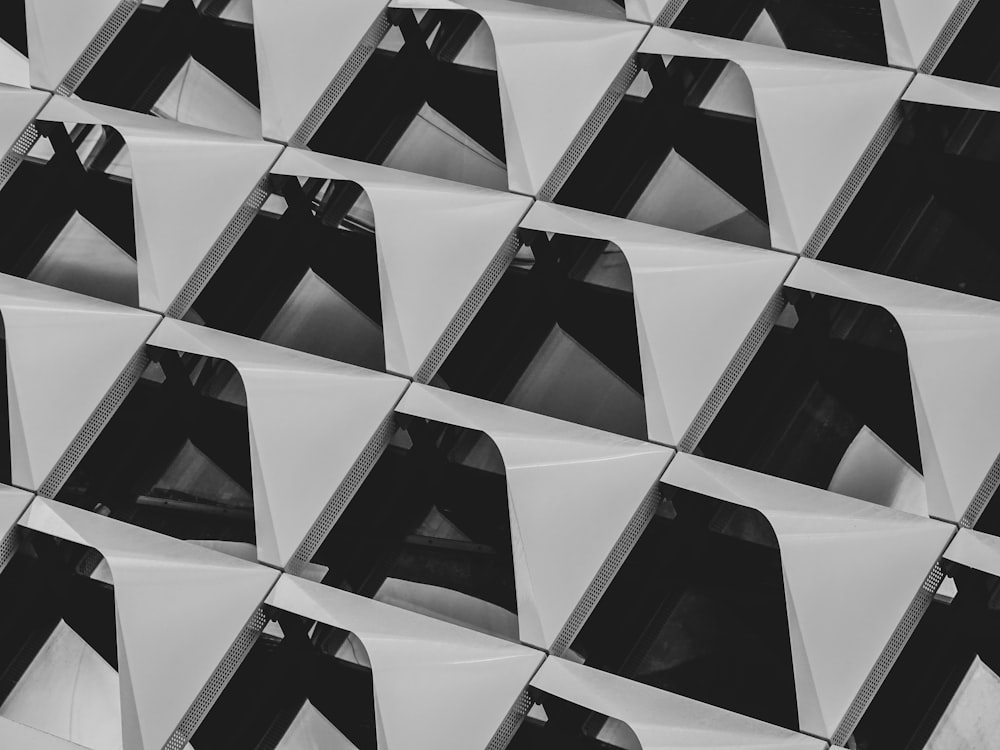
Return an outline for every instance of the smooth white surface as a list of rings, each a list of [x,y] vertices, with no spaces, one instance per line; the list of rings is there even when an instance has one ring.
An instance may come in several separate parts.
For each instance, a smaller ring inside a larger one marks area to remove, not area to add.
[[[283,574],[266,601],[270,605],[349,631],[360,639],[370,660],[373,673],[378,750],[432,750],[485,747],[544,656],[541,652],[338,590]]]
[[[279,575],[277,571],[43,498],[35,498],[19,525],[97,549],[106,558],[114,582],[121,709],[124,744],[129,750],[160,750]]]
[[[360,185],[369,197],[374,212],[386,369],[405,375],[415,374],[531,202],[525,197],[455,183],[355,161],[287,148],[271,171],[276,174],[351,181]]]
[[[158,318],[152,314],[18,278],[0,274],[0,307],[5,333],[12,482],[22,487],[38,488],[156,324]]]
[[[651,439],[672,445],[679,442],[793,264],[793,259],[786,255],[548,203],[536,202],[520,224],[525,228],[612,241],[626,257],[632,278],[648,435]]]
[[[30,492],[0,484],[0,540],[16,525],[20,516],[30,503],[32,496]]]
[[[507,483],[520,637],[523,642],[543,648],[551,646],[672,453],[670,449],[431,387],[411,385],[397,408],[399,412],[484,432],[495,443],[503,459]]]
[[[416,9],[468,9],[481,16],[489,28],[495,43],[509,189],[534,196],[539,191],[632,53],[636,50],[645,33],[642,25],[502,0],[392,0],[390,7]]]
[[[924,74],[917,74],[903,95],[903,100],[912,102],[985,111],[1000,112],[1000,88]]]
[[[38,750],[93,750],[46,733],[4,718],[0,716],[0,746],[13,749]]]
[[[888,61],[890,65],[913,69],[918,68],[951,15],[961,0],[880,0],[880,6]]]
[[[663,475],[663,483],[757,510],[763,514],[774,530],[780,551],[800,725],[801,730],[828,737],[834,732],[952,533],[951,525],[892,510],[859,500],[687,454],[678,454]]]
[[[25,5],[30,81],[33,87],[53,91],[67,74],[118,5],[121,0],[23,0]]]
[[[357,750],[356,746],[352,743],[320,712],[306,699],[289,728],[275,748],[275,750]]]
[[[824,741],[800,734],[681,696],[562,659],[550,655],[530,682],[532,686],[583,707],[622,721],[636,734],[643,750],[735,750],[740,747],[757,750],[824,750],[827,745]]]
[[[837,467],[828,487],[830,491],[922,516],[928,516],[926,492],[922,475],[911,466],[868,427],[864,425],[852,441]]]
[[[752,87],[772,243],[774,248],[800,253],[912,76],[910,72],[665,28],[653,28],[640,47],[640,52],[662,55],[731,60],[744,71]]]
[[[291,137],[351,55],[369,28],[384,8],[387,0],[252,0],[253,21],[263,132],[265,137],[285,142]]]
[[[1000,577],[1000,538],[970,529],[960,528],[944,554],[945,559]]]
[[[961,518],[1000,451],[1000,392],[996,387],[996,374],[1000,368],[1000,303],[814,260],[800,260],[787,281],[787,286],[882,307],[898,322],[906,343],[918,437],[930,515],[954,522]]]
[[[164,319],[150,338],[151,345],[229,361],[238,371],[246,390],[256,537],[259,561],[284,568],[378,427],[405,390],[406,380],[193,324]]]
[[[131,161],[140,305],[163,313],[176,297],[281,150],[280,145],[235,136],[74,99],[53,96],[40,115],[40,119],[63,122],[109,125],[123,136]]]

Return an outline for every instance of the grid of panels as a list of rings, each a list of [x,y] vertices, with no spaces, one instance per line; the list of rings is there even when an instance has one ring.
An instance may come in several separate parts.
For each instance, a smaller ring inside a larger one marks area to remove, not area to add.
[[[993,287],[991,200],[1000,176],[1000,61],[983,36],[997,10],[982,3],[895,3],[894,16],[875,3],[666,1],[531,3],[506,0],[354,0],[329,6],[305,0],[168,0],[91,4],[69,19],[52,0],[17,1],[0,23],[1,212],[5,234],[0,296],[5,341],[8,439],[0,501],[0,577],[12,614],[0,627],[0,740],[92,748],[293,748],[312,741],[354,748],[668,748],[708,721],[726,738],[770,746],[946,748],[1000,688],[988,638],[957,646],[953,621],[988,628],[977,608],[995,595],[1000,402],[991,381],[1000,357],[1000,295]],[[61,717],[86,688],[99,697],[85,725],[65,728]],[[71,687],[57,653],[71,654],[88,687]]]

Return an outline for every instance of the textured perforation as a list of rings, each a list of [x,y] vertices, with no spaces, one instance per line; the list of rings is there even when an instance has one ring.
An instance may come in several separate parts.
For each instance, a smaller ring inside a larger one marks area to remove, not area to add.
[[[257,185],[215,242],[192,276],[168,308],[166,313],[167,317],[180,319],[185,315],[253,220],[269,195],[264,186],[266,179],[266,174]]]
[[[539,200],[552,201],[592,143],[637,76],[639,69],[634,55],[625,65],[616,77],[538,194]]]
[[[2,572],[13,557],[17,550],[18,544],[18,538],[17,527],[15,526],[6,533],[0,540],[0,572]]]
[[[856,165],[807,243],[801,254],[807,258],[815,258],[831,235],[894,135],[902,122],[903,116],[902,107],[898,101],[889,112]]]
[[[55,90],[55,93],[68,96],[76,89],[131,16],[141,6],[141,0],[122,0],[102,27]]]
[[[508,746],[533,704],[526,688],[518,698],[514,705],[507,714],[485,750],[505,750]]]
[[[960,526],[967,528],[973,528],[979,519],[1000,484],[1000,457],[998,457],[993,464],[977,491],[973,499],[960,520]]]
[[[935,563],[879,657],[860,690],[831,739],[834,744],[846,746],[848,739],[855,728],[931,603],[944,577],[940,563]]]
[[[288,141],[289,145],[300,147],[306,145],[328,116],[387,33],[391,25],[384,10],[372,25],[313,108]]]
[[[977,5],[978,0],[961,0],[942,29],[935,41],[919,66],[918,71],[924,73],[932,73],[939,63],[961,30],[970,15]]]
[[[305,563],[309,562],[333,527],[388,445],[396,429],[395,415],[391,412],[381,423],[352,467],[331,498],[296,552],[287,569],[292,574],[299,572]]]
[[[139,379],[149,360],[143,347],[134,355],[109,390],[40,487],[37,492],[44,497],[54,498],[63,484],[68,478]]]
[[[27,126],[18,137],[0,163],[0,189],[6,184],[24,157],[36,143],[39,137],[39,132],[33,123]]]
[[[418,383],[428,383],[433,377],[510,265],[521,245],[515,229],[501,247],[442,335],[438,342],[414,376],[414,381]]]
[[[554,642],[549,652],[557,657],[563,655],[569,647],[617,573],[654,515],[661,501],[659,485],[657,482],[647,493],[600,569]]]
[[[267,618],[262,608],[258,608],[246,624],[213,674],[164,746],[163,750],[182,750],[196,730],[257,640],[267,622]]]
[[[774,294],[700,410],[692,423],[678,444],[678,450],[691,453],[705,433],[724,403],[764,341],[784,307],[785,301],[781,289]]]
[[[688,0],[669,0],[655,21],[656,26],[666,27],[671,25],[675,21],[686,5]]]

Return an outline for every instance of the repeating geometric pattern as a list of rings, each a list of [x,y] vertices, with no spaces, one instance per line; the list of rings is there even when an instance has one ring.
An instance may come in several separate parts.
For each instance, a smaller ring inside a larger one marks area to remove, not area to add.
[[[994,747],[991,716],[1000,698],[995,630],[1000,574],[1000,304],[995,205],[1000,193],[1000,9],[988,0],[754,0],[10,0],[0,12],[0,279],[7,440],[0,467],[0,747],[103,750],[451,750],[767,748],[794,750]]]

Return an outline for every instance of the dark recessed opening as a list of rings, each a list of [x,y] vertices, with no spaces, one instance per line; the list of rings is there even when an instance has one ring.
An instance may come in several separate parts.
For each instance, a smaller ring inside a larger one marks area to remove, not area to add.
[[[639,747],[633,731],[621,721],[587,709],[561,698],[533,688],[530,695],[537,704],[518,729],[509,746],[509,750],[631,750]]]
[[[873,474],[922,471],[905,342],[897,322],[882,308],[791,290],[788,305],[699,444],[699,451],[710,458],[816,487],[854,494],[859,491],[851,482],[854,467],[869,458],[880,466]],[[897,505],[903,498],[862,497],[879,503]],[[840,477],[853,491],[841,487]]]
[[[1000,113],[913,103],[906,103],[903,123],[820,254],[823,260],[1000,301],[1000,240],[997,235],[995,216],[1000,194]]]
[[[722,708],[795,730],[798,722],[780,555],[774,532],[761,513],[690,492],[671,490],[573,643],[571,648],[587,665]]]
[[[1000,46],[996,42],[996,31],[1000,26],[1000,4],[986,0],[979,0],[963,25],[959,33],[949,46],[947,51],[934,70],[935,75],[983,84],[996,85],[1000,82]]]
[[[311,561],[328,569],[323,583],[510,639],[517,640],[517,610],[506,481],[501,456],[492,441],[482,433],[411,418],[394,438]]]
[[[641,72],[557,195],[557,203],[755,246],[770,247],[770,241],[759,144],[749,83],[740,68],[726,62],[675,57],[666,65],[662,56],[640,55]]]
[[[610,243],[557,234],[550,239],[543,232],[526,232],[525,245],[442,366],[436,385],[527,410],[642,439],[647,435],[631,276],[624,255]]]

